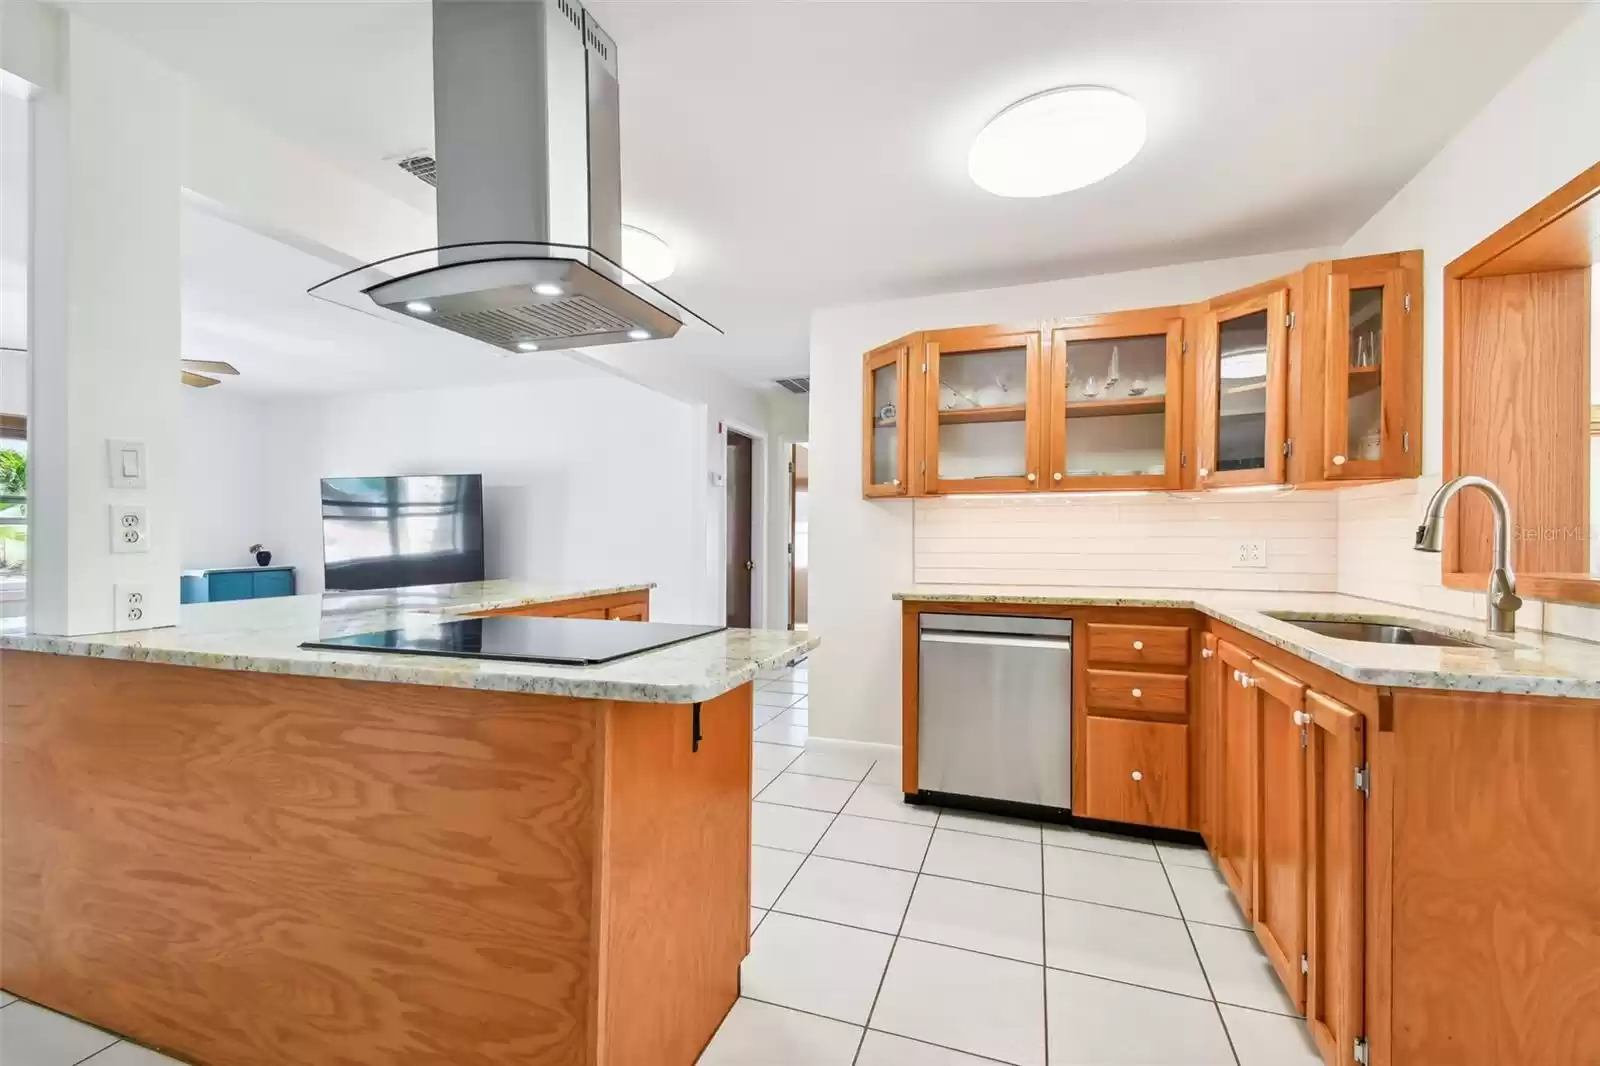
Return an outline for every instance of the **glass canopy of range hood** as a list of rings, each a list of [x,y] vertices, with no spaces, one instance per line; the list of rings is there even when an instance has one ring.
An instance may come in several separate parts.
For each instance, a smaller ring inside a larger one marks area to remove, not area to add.
[[[390,257],[349,271],[310,288],[309,295],[378,317],[420,322],[444,328],[511,352],[549,351],[673,337],[683,328],[693,333],[719,334],[723,331],[595,250],[584,246],[529,242],[478,242],[443,246]]]

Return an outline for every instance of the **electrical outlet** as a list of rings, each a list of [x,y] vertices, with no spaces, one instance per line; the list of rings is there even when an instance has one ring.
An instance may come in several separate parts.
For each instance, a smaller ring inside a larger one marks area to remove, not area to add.
[[[115,617],[114,628],[118,630],[148,628],[147,620],[149,608],[149,587],[142,584],[118,584],[114,586],[115,608]]]
[[[1267,564],[1267,541],[1240,541],[1234,543],[1233,548],[1231,566],[1235,568],[1265,568]]]
[[[140,553],[148,551],[149,532],[147,511],[144,506],[113,504],[110,508],[111,549],[113,553]]]

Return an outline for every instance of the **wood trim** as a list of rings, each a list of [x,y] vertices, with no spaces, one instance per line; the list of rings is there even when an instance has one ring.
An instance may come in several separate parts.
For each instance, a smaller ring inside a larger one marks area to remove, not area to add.
[[[619,612],[615,617],[625,617],[629,620],[649,621],[650,589],[594,596],[584,596],[561,600],[491,609],[463,616],[473,618],[503,616],[613,618],[612,611]]]
[[[1524,598],[1576,604],[1600,605],[1600,579],[1584,574],[1551,574],[1545,573],[1525,574],[1518,571],[1516,577],[1518,591]],[[1482,594],[1487,587],[1488,573],[1447,573],[1441,575],[1444,587]]]
[[[1592,265],[1592,258],[1573,262],[1563,221],[1577,211],[1580,223],[1597,205],[1596,197],[1600,194],[1600,162],[1597,162],[1459,256],[1445,268],[1446,280],[1563,269]],[[1519,246],[1542,237],[1554,227],[1561,237],[1558,241],[1521,254],[1515,254]]]
[[[1307,686],[1294,677],[1284,673],[1269,663],[1259,659],[1254,659],[1251,666],[1252,676],[1257,686],[1277,700],[1293,710],[1303,710],[1305,693]]]
[[[919,789],[919,755],[918,740],[920,696],[919,687],[920,661],[920,615],[922,608],[911,602],[902,605],[902,701],[901,716],[902,738],[902,791],[906,794],[915,794]]]
[[[910,448],[915,420],[910,401],[910,362],[913,351],[910,337],[904,337],[869,352],[863,356],[863,400],[862,491],[865,498],[902,497],[908,495],[911,489],[909,476]],[[876,429],[881,425],[877,417],[874,375],[878,370],[891,365],[896,367],[896,476],[892,484],[875,483],[873,465]]]

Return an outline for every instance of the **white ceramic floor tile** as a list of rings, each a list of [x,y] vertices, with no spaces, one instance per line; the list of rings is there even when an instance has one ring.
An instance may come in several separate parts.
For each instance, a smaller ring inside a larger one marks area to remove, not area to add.
[[[827,829],[834,816],[828,812],[791,807],[757,800],[752,805],[752,843],[759,846],[803,853],[809,853]]]
[[[1044,962],[1041,897],[1033,893],[924,875],[918,878],[901,936],[987,953],[1036,964]]]
[[[752,797],[756,796],[778,776],[778,771],[770,771],[758,769],[754,769],[752,773]]]
[[[0,1008],[14,1001],[17,997],[6,991],[0,989]]]
[[[166,1056],[139,1045],[124,1041],[113,1045],[86,1060],[82,1066],[184,1066],[180,1061]]]
[[[778,911],[894,934],[898,930],[917,878],[915,873],[813,856],[806,860],[773,908]]]
[[[748,999],[740,998],[734,1005],[698,1061],[698,1066],[751,1066],[758,1063],[768,1066],[849,1066],[856,1051],[861,1032],[859,1027]]]
[[[923,873],[978,882],[1037,893],[1041,891],[1041,846],[1018,841],[940,829],[936,829],[923,866]]]
[[[1046,896],[1045,901],[1046,964],[1050,966],[1210,1000],[1210,992],[1184,922],[1177,919]]]
[[[1233,1056],[1214,1003],[1050,969],[1047,973],[1049,1028],[1049,1053],[1051,1066],[1233,1066]]]
[[[863,784],[856,792],[843,813],[864,817],[869,817],[920,825],[932,826],[936,823],[939,811],[935,808],[911,805],[904,802],[903,795],[898,786],[890,787],[879,785]]]
[[[804,711],[808,709],[809,703],[809,696],[802,696],[797,702],[792,705],[793,708]]]
[[[807,695],[807,683],[803,681],[792,680],[774,680],[760,683],[756,691],[771,693],[789,693],[798,697]]]
[[[932,828],[842,814],[833,823],[815,849],[814,854],[912,871],[919,871],[932,834]]]
[[[792,768],[795,772],[812,775],[858,781],[864,778],[876,760],[876,756],[855,752],[808,749],[797,761]]]
[[[758,728],[754,734],[754,739],[759,742],[803,747],[808,739],[808,727],[771,722]]]
[[[938,827],[954,830],[1037,843],[1041,840],[1041,832],[1039,823],[970,812],[955,811],[946,809],[941,811]]]
[[[774,912],[768,915],[752,938],[751,952],[741,967],[741,993],[748,997],[817,1014],[858,1025],[866,1024],[894,940],[893,936]]]
[[[749,928],[752,933],[754,931],[768,912],[762,908],[750,907],[750,923]]]
[[[1169,886],[1164,868],[1159,864],[1115,855],[1049,846],[1044,846],[1045,892],[1050,895],[1134,909],[1175,917],[1180,917],[1176,901]]]
[[[0,1011],[0,1062],[8,1066],[73,1066],[97,1052],[117,1042],[118,1037],[76,1020],[27,1002],[14,1002]]]
[[[1320,1066],[1322,1060],[1303,1019],[1262,1012],[1224,1004],[1220,1008],[1226,1028],[1231,1036],[1240,1066]]]
[[[903,939],[897,941],[869,1027],[1022,1066],[1045,1066],[1045,1049],[1043,985],[1041,967],[950,948]]]
[[[963,1053],[894,1035],[868,1030],[855,1062],[857,1066],[993,1066],[994,1060],[974,1057]]]
[[[809,723],[808,712],[804,709],[791,707],[781,711],[766,724],[782,727],[808,727]]]
[[[804,747],[764,743],[757,741],[753,747],[754,769],[775,772],[783,770],[804,753]]]
[[[774,707],[783,710],[793,706],[802,697],[794,693],[768,690],[763,689],[756,692],[753,698],[753,704],[757,705]]]
[[[1293,1003],[1283,989],[1269,961],[1260,948],[1252,932],[1193,923],[1189,929],[1215,997],[1220,1002],[1288,1015],[1296,1014]]]
[[[799,774],[787,770],[763,790],[760,798],[764,802],[775,803],[836,813],[844,807],[856,787],[856,782]]]
[[[753,735],[783,712],[784,708],[779,708],[761,705],[753,705],[752,712],[752,727]]]
[[[762,847],[752,847],[751,872],[751,906],[765,909],[770,908],[804,860],[805,855]]]
[[[897,754],[892,757],[884,757],[879,759],[867,776],[866,780],[870,784],[887,787],[898,793],[901,787],[903,778],[903,770],[901,758]]]
[[[1071,827],[1048,825],[1043,826],[1043,842],[1048,845],[1073,848],[1153,861],[1158,861],[1157,849],[1149,840],[1088,831]]]
[[[1176,895],[1185,920],[1245,929],[1251,927],[1234,900],[1231,890],[1218,872],[1211,868],[1173,866],[1169,864],[1166,869],[1172,888]]]
[[[1170,867],[1192,867],[1204,869],[1216,869],[1207,848],[1196,846],[1172,844],[1163,842],[1155,845],[1162,860]]]

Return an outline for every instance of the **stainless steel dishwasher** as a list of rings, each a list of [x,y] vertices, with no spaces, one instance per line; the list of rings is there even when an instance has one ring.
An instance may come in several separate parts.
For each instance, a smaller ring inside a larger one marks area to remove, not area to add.
[[[918,789],[922,791],[1071,809],[1072,622],[1064,619],[924,613],[920,616],[919,657]]]

